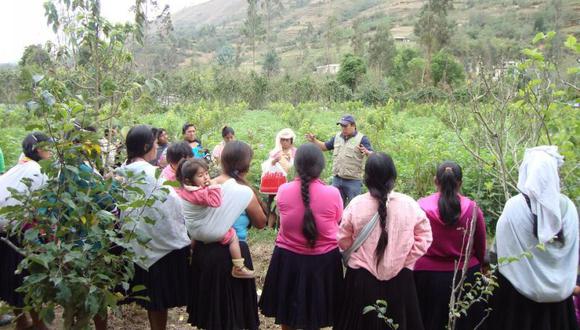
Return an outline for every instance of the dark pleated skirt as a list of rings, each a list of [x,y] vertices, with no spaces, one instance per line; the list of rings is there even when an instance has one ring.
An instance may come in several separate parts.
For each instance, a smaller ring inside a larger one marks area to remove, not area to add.
[[[333,329],[356,330],[389,329],[383,319],[379,318],[377,313],[373,311],[363,315],[363,308],[375,304],[377,300],[385,300],[387,303],[386,316],[394,321],[399,330],[423,330],[423,326],[412,271],[406,268],[400,271],[398,275],[391,279],[386,281],[377,280],[372,274],[365,269],[357,269],[347,268],[345,279],[345,286],[343,304],[337,324]]]
[[[193,251],[190,269],[190,299],[186,309],[189,314],[188,323],[199,328],[211,330],[216,329],[258,329],[259,323],[255,279],[239,279],[232,277],[231,272],[233,267],[228,245],[217,243],[206,244],[196,241]],[[252,259],[246,242],[240,241],[240,246],[246,267],[253,269]]]
[[[135,274],[130,284],[131,289],[139,284],[145,286],[144,290],[134,292],[130,291],[130,297],[120,304],[124,304],[135,302],[142,307],[148,310],[157,311],[165,310],[169,308],[183,306],[187,305],[189,291],[189,278],[188,259],[191,247],[187,246],[181,249],[173,251],[166,255],[150,267],[148,272],[135,264]],[[149,300],[140,298],[146,296]]]
[[[300,329],[316,329],[334,325],[342,299],[343,279],[343,272],[340,253],[338,248],[321,255],[301,255],[279,247],[275,247],[265,280],[263,291],[259,303],[262,313],[266,316],[275,318],[275,323],[287,325]]]
[[[439,330],[446,329],[448,322],[449,304],[453,279],[453,271],[415,271],[414,276],[424,328],[427,330]],[[466,316],[461,316],[456,323],[456,330],[471,330],[475,328],[485,316],[485,305],[481,303],[476,303],[470,307]],[[465,283],[474,283],[475,279],[475,273],[480,271],[480,266],[478,265],[469,269]]]
[[[23,259],[23,256],[18,253],[12,248],[2,241],[0,241],[0,300],[4,301],[10,306],[19,308],[24,307],[24,298],[23,294],[14,291],[22,285],[24,276],[23,274],[14,274],[18,266]],[[12,242],[16,244],[16,239],[11,239]]]
[[[495,290],[493,295],[490,300],[490,306],[492,310],[489,316],[487,324],[487,329],[500,330],[509,330],[513,329],[524,330],[577,330],[578,326],[575,313],[572,296],[561,302],[551,303],[539,303],[531,300],[521,295],[505,277],[498,272],[498,281],[499,287]]]

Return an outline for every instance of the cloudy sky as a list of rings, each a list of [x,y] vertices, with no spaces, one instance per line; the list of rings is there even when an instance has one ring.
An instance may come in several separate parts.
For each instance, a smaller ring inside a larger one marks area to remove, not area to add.
[[[32,44],[42,44],[48,40],[54,40],[54,36],[50,28],[46,25],[43,4],[46,0],[0,0],[0,63],[14,63],[18,62],[26,46]],[[134,0],[101,0],[102,14],[113,22],[122,22],[132,20],[132,15],[129,10],[130,6],[134,4]],[[170,5],[172,13],[188,6],[208,1],[209,0],[157,0],[161,8],[166,4]]]

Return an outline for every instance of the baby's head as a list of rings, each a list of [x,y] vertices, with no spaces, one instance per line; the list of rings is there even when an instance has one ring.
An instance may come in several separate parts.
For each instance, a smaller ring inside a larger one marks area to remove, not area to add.
[[[179,182],[184,185],[203,187],[210,185],[210,177],[208,171],[208,163],[201,159],[188,158],[190,159],[184,159],[180,161],[176,171],[176,177]]]
[[[170,163],[175,169],[181,160],[193,157],[193,152],[191,146],[186,142],[182,141],[180,142],[172,143],[167,150],[166,159],[169,164]]]

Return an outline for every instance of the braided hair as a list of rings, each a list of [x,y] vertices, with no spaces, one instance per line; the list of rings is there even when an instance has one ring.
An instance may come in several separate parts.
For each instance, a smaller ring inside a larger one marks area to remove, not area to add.
[[[440,196],[438,202],[439,215],[440,217],[446,225],[451,226],[455,224],[459,221],[461,210],[460,200],[458,194],[459,189],[462,181],[462,170],[460,166],[454,162],[450,161],[446,161],[439,165],[436,175],[436,181],[440,191]]]
[[[367,187],[370,194],[378,203],[378,213],[380,221],[381,234],[375,250],[376,263],[378,267],[384,256],[384,252],[388,243],[387,223],[388,199],[389,195],[393,189],[397,175],[394,163],[390,156],[381,152],[375,152],[369,156],[365,166],[364,182]]]
[[[310,247],[314,248],[318,234],[315,218],[310,205],[310,197],[309,188],[312,181],[318,178],[325,166],[325,160],[321,150],[315,145],[311,143],[301,145],[297,150],[294,163],[296,170],[301,182],[301,195],[304,206],[303,226],[302,231]]]

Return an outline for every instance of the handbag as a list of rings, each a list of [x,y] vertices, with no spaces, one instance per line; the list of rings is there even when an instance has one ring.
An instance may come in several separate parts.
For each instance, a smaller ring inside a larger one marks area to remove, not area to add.
[[[369,222],[364,226],[359,235],[353,243],[349,248],[342,252],[343,265],[347,268],[348,261],[352,253],[357,251],[360,246],[364,243],[378,222],[379,216],[378,211]]]

